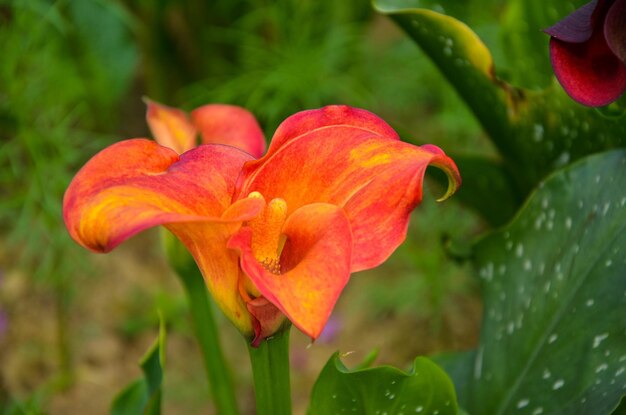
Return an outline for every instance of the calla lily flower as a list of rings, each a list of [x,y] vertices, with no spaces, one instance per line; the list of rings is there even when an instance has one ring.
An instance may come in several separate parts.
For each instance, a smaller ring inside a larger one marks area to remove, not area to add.
[[[551,36],[550,45],[551,62],[557,78],[567,93],[576,101],[584,105],[594,107],[607,105],[616,100],[626,91],[626,0],[594,0],[575,11],[564,19],[544,31]]]
[[[254,116],[247,110],[237,106],[222,104],[210,104],[202,106],[192,111],[190,115],[179,109],[167,106],[144,97],[147,108],[146,119],[156,141],[161,145],[171,148],[180,154],[197,146],[197,134],[200,133],[201,144],[228,144],[239,148],[258,158],[265,152],[266,146],[263,132]]]
[[[401,141],[395,131],[378,117],[364,110],[342,106],[329,107],[301,112],[290,117],[279,126],[265,155],[258,159],[235,147],[217,144],[201,145],[181,154],[148,139],[130,139],[110,146],[92,158],[76,175],[66,192],[64,200],[64,219],[71,236],[84,247],[96,252],[108,252],[126,239],[149,227],[163,225],[181,240],[194,257],[217,304],[242,333],[253,340],[253,345],[277,331],[288,320],[313,339],[320,335],[340,294],[352,273],[375,267],[385,261],[405,239],[410,213],[421,202],[424,173],[429,165],[439,167],[449,176],[449,186],[441,201],[454,193],[461,181],[456,164],[434,145],[415,146]]]

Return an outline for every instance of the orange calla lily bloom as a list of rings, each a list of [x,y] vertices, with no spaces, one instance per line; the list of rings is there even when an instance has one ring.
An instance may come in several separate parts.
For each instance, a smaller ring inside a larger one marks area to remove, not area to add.
[[[461,181],[456,165],[436,145],[415,146],[401,141],[395,131],[378,117],[364,110],[341,106],[331,106],[320,109],[301,112],[290,117],[279,126],[265,155],[258,159],[235,147],[216,144],[201,145],[180,155],[171,149],[145,139],[132,139],[112,145],[93,157],[78,173],[67,190],[64,200],[64,218],[69,232],[78,243],[96,252],[107,252],[129,237],[149,227],[162,224],[181,240],[194,257],[216,302],[241,332],[254,339],[253,345],[276,331],[286,318],[314,340],[319,336],[351,273],[375,267],[385,261],[405,239],[410,213],[421,202],[424,173],[429,164],[441,168],[449,177],[448,189],[442,200],[454,193]]]
[[[179,109],[167,106],[144,97],[147,108],[146,119],[156,141],[163,146],[169,147],[181,154],[197,146],[197,136],[199,131],[202,144],[228,144],[239,148],[258,158],[264,154],[266,147],[264,135],[255,117],[247,110],[237,106],[222,104],[207,104],[192,111],[190,115]]]

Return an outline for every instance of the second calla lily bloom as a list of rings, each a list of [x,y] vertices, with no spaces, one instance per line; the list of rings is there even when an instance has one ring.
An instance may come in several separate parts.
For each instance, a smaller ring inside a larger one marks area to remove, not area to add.
[[[405,238],[410,212],[421,202],[424,173],[429,164],[443,169],[449,177],[449,187],[442,200],[454,193],[461,180],[454,162],[437,147],[430,145],[419,147],[400,141],[394,130],[378,117],[364,110],[341,106],[331,106],[320,109],[301,112],[290,117],[279,126],[265,155],[258,160],[235,147],[216,144],[202,145],[181,154],[147,139],[132,139],[112,145],[93,157],[74,178],[64,197],[64,217],[69,233],[82,245],[96,252],[107,252],[129,237],[149,227],[163,225],[179,238],[193,255],[216,302],[239,330],[256,342],[272,334],[286,318],[314,340],[319,336],[351,273],[375,267],[385,261]]]
[[[626,0],[593,0],[544,31],[551,36],[550,45],[550,58],[556,77],[572,99],[584,105],[595,107],[607,105],[616,100],[626,91]]]

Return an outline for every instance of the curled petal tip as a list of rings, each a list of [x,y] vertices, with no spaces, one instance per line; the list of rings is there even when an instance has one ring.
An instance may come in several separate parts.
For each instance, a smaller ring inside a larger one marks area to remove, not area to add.
[[[460,174],[456,165],[452,159],[446,155],[439,147],[428,144],[420,147],[436,155],[429,164],[440,169],[447,175],[448,181],[447,189],[443,196],[438,198],[436,202],[440,202],[444,201],[453,195],[459,188],[462,182]]]

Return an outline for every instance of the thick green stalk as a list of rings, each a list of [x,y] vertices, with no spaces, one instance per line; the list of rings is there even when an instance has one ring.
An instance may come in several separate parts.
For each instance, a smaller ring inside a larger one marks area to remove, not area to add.
[[[257,415],[291,415],[291,405],[289,351],[289,325],[271,337],[262,341],[257,348],[248,345],[249,353],[252,366],[257,410]]]
[[[203,278],[192,258],[179,241],[170,234],[164,232],[163,237],[169,260],[182,282],[186,292],[195,328],[195,334],[200,346],[203,357],[210,388],[218,415],[238,415],[238,411],[230,373],[227,367],[219,340],[220,338],[206,286]]]
[[[231,379],[219,341],[219,335],[209,300],[206,287],[201,275],[181,277],[186,290],[195,327],[196,336],[202,351],[206,370],[212,394],[215,400],[215,405],[220,415],[237,415],[238,411]]]

